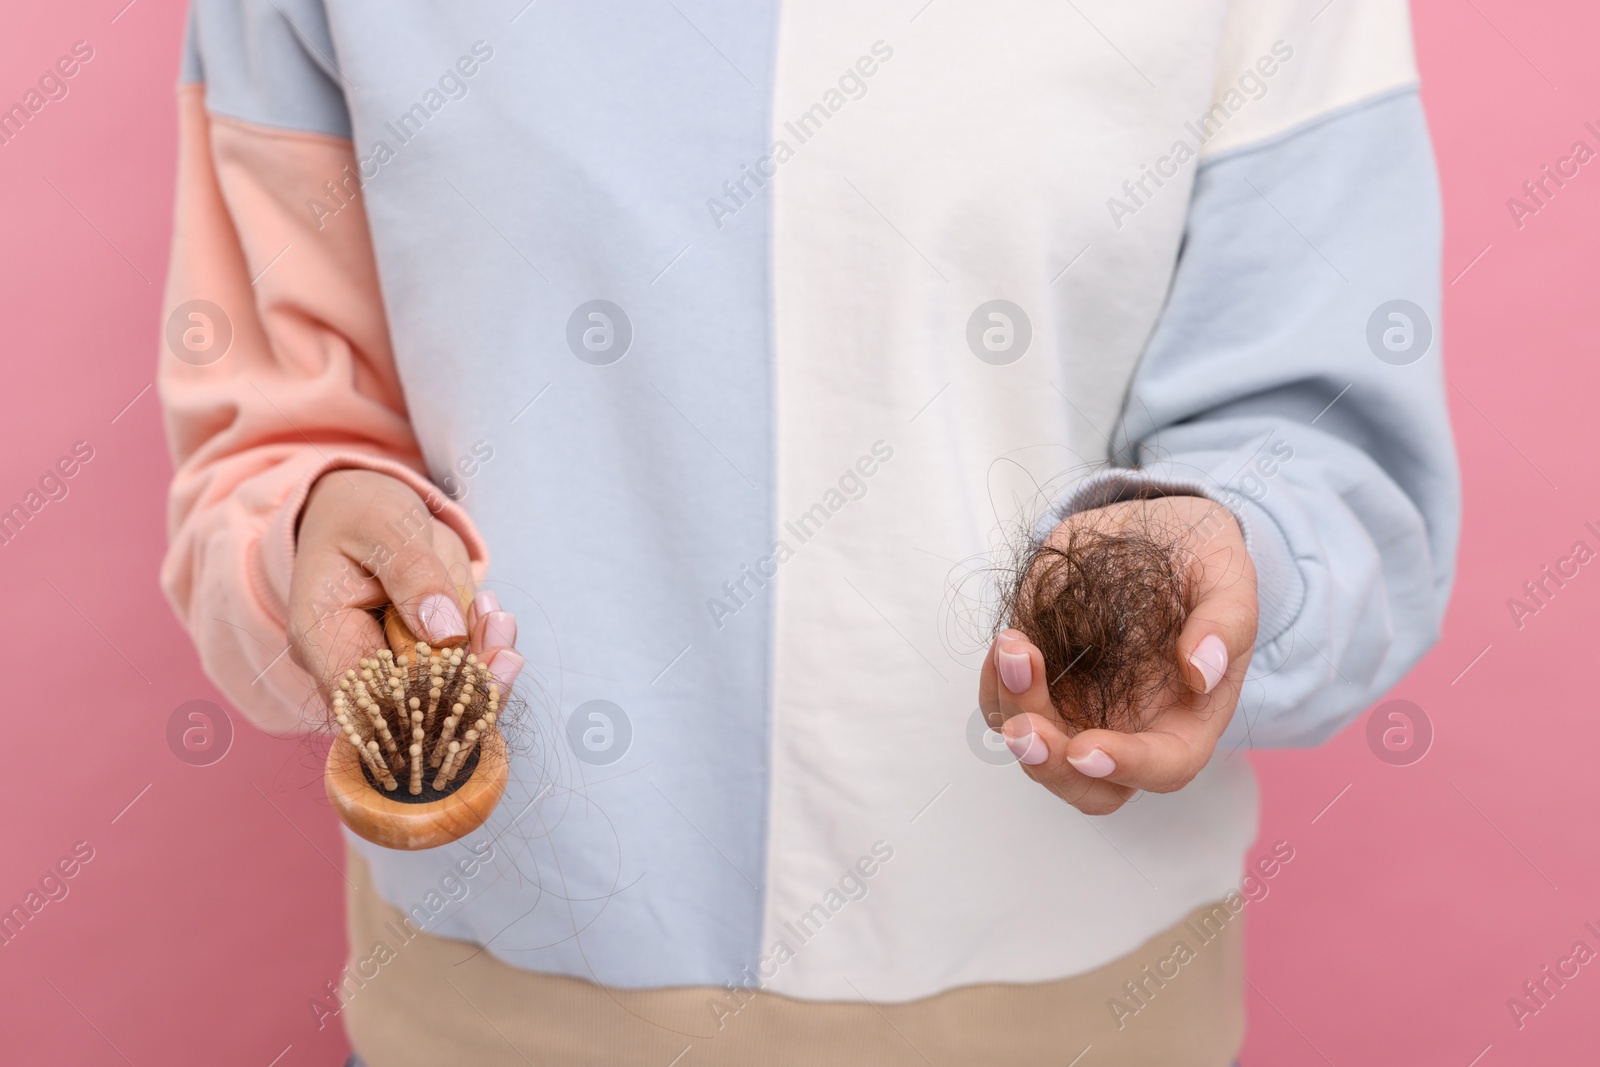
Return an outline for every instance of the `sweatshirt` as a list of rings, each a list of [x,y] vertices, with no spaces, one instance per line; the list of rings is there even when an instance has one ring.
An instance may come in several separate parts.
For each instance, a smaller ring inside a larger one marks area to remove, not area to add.
[[[753,986],[799,999],[905,1001],[976,983],[1048,982],[1099,968],[1238,884],[1258,813],[1246,748],[1319,744],[1390,688],[1436,639],[1454,568],[1460,497],[1440,361],[1438,192],[1402,0],[1153,0],[1149,3],[862,4],[839,0],[393,5],[370,0],[195,0],[183,65],[177,218],[159,382],[175,467],[163,585],[218,687],[263,730],[296,731],[315,684],[286,655],[285,608],[297,516],[311,484],[329,469],[371,468],[410,483],[467,543],[477,574],[520,619],[531,715],[506,798],[485,827],[456,846],[403,854],[356,841],[378,894],[398,907],[423,898],[470,848],[495,839],[517,865],[429,930],[478,944],[513,968],[629,988]],[[1106,497],[1107,488],[1210,496],[1238,517],[1259,578],[1260,631],[1238,711],[1210,765],[1188,786],[1091,820],[1024,777],[976,711],[983,575],[1017,536]],[[1007,922],[1006,901],[1044,901],[1061,922]]]

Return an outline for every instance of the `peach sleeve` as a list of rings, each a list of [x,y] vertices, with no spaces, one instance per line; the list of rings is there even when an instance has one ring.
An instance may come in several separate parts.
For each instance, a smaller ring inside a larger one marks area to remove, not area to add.
[[[207,674],[256,725],[276,734],[303,729],[314,684],[286,652],[286,607],[299,511],[315,479],[335,468],[364,468],[392,475],[416,489],[435,516],[461,534],[481,579],[488,552],[468,516],[429,481],[394,363],[366,216],[355,190],[341,193],[350,203],[331,218],[313,219],[305,201],[356,168],[351,143],[338,138],[260,127],[207,113],[202,85],[180,88],[180,145],[174,239],[162,322],[180,321],[161,345],[158,385],[175,472],[169,496],[169,546],[160,572],[163,590],[194,641]]]

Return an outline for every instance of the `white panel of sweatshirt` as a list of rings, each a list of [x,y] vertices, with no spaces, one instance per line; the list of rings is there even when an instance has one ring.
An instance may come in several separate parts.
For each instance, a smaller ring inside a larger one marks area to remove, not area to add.
[[[1404,3],[1340,0],[1319,13],[1316,4],[1181,2],[1146,4],[1012,2],[881,6],[818,0],[783,7],[772,134],[787,147],[772,179],[779,526],[773,536],[788,548],[776,570],[772,783],[762,978],[766,989],[805,998],[907,1000],[968,983],[1043,981],[1088,971],[1122,955],[1196,905],[1234,888],[1257,820],[1255,783],[1244,756],[1221,752],[1196,781],[1175,795],[1143,795],[1112,817],[1090,820],[1009,767],[982,762],[967,743],[982,655],[950,580],[997,548],[997,535],[1057,497],[1074,475],[1104,461],[1133,370],[1162,310],[1183,232],[1199,152],[1262,138],[1414,78]],[[1026,353],[1004,366],[980,359],[968,342],[969,318],[993,299],[1021,307],[1032,330]],[[1195,134],[1213,102],[1264,56],[1275,72]],[[879,842],[894,853],[850,900],[840,879]],[[878,44],[861,97],[828,92]],[[871,477],[845,477],[878,444]]]

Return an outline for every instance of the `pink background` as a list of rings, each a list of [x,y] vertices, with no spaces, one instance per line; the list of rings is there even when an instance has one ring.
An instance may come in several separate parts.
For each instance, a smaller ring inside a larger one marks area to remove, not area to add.
[[[9,102],[81,38],[96,56],[0,156],[0,346],[7,355],[0,397],[0,507],[10,507],[79,439],[96,455],[0,556],[0,600],[12,620],[5,747],[12,791],[0,857],[0,908],[10,908],[78,840],[96,855],[0,956],[0,1058],[8,1063],[336,1065],[346,1050],[337,1026],[318,1032],[306,1003],[342,967],[340,841],[303,746],[240,728],[227,758],[208,768],[179,763],[165,745],[167,716],[188,699],[218,700],[156,587],[169,466],[151,379],[170,226],[175,140],[173,93],[183,10],[176,2],[77,1],[15,8],[0,39],[0,101]],[[1582,3],[1422,0],[1415,7],[1418,49],[1447,208],[1445,348],[1465,476],[1466,518],[1459,576],[1443,642],[1392,695],[1421,705],[1437,732],[1430,753],[1414,766],[1390,767],[1373,756],[1360,723],[1320,750],[1253,755],[1264,789],[1263,843],[1287,839],[1297,852],[1249,915],[1250,1032],[1244,1064],[1507,1065],[1594,1062],[1600,964],[1587,966],[1519,1030],[1506,1001],[1581,938],[1600,948],[1581,924],[1600,920],[1594,624],[1600,616],[1600,570],[1589,566],[1519,631],[1505,601],[1581,538],[1600,546],[1581,524],[1600,520],[1592,263],[1600,237],[1600,160],[1590,164],[1519,231],[1505,201],[1580,138],[1600,147],[1582,123],[1600,120],[1599,12]]]

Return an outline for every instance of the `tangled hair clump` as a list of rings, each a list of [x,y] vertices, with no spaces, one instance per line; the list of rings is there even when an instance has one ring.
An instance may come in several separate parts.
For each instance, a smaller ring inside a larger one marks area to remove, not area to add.
[[[1066,526],[1044,541],[1029,543],[1016,561],[1009,584],[1002,589],[998,629],[1006,625],[1021,631],[1042,653],[1052,702],[1068,727],[1075,731],[1093,728],[1136,731],[1147,725],[1145,712],[1180,676],[1176,645],[1192,605],[1180,534],[1148,516],[1132,525],[1117,527],[1100,525]]]

